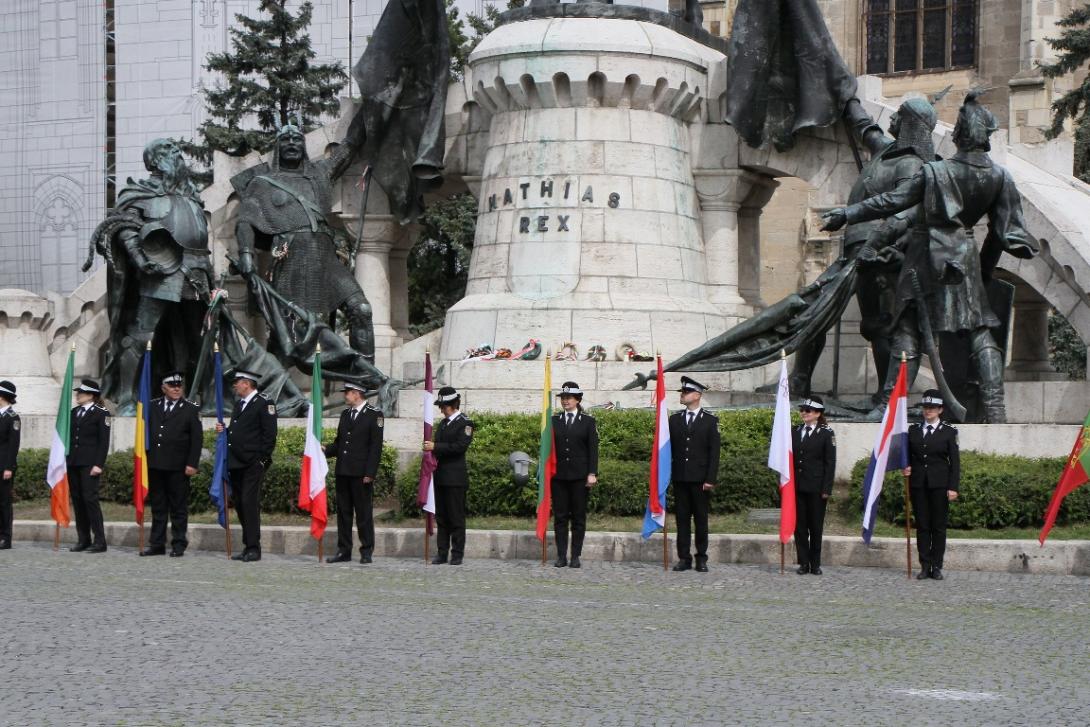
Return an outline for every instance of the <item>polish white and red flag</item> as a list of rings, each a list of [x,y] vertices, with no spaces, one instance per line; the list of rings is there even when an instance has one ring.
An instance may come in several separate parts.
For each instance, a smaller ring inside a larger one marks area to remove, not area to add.
[[[786,359],[782,359],[780,377],[777,392],[775,412],[767,466],[779,473],[779,484],[781,509],[779,538],[782,543],[787,543],[794,533],[796,521],[795,486],[793,460],[791,410],[787,363]]]

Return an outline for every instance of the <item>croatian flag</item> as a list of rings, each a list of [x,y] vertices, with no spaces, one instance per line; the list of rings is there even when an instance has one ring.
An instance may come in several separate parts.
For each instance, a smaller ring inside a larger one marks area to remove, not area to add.
[[[669,485],[672,467],[672,453],[668,419],[668,412],[665,402],[665,390],[663,366],[661,356],[657,357],[657,373],[656,390],[654,399],[656,414],[656,418],[650,472],[649,498],[642,529],[642,537],[647,540],[655,533],[665,528],[667,490]]]
[[[779,474],[779,484],[781,509],[779,538],[781,543],[787,543],[794,533],[796,522],[796,503],[791,424],[791,414],[788,371],[785,357],[781,362],[781,372],[778,386],[775,412],[767,466]]]
[[[862,537],[865,543],[869,543],[873,534],[879,499],[882,490],[884,478],[887,472],[908,467],[907,379],[906,363],[902,361],[895,386],[891,394],[889,404],[884,415],[879,435],[874,447],[864,480],[863,489],[864,504]]]

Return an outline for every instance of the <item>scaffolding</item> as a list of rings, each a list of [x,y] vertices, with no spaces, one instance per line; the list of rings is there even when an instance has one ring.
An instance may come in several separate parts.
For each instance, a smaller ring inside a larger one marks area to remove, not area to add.
[[[104,44],[105,66],[104,72],[105,98],[105,137],[104,141],[105,209],[109,210],[114,208],[116,200],[117,181],[116,122],[116,48],[115,0],[104,0]]]

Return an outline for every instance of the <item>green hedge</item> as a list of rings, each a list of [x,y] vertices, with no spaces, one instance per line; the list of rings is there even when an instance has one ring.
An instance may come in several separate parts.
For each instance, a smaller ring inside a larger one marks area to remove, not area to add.
[[[262,509],[266,512],[293,512],[297,501],[301,462],[305,433],[302,427],[280,428],[272,466],[264,478]],[[45,475],[48,458],[48,449],[26,449],[19,453],[14,492],[18,500],[40,499],[48,496]],[[102,482],[101,497],[103,501],[132,505],[133,452],[129,449],[112,453],[108,456]],[[197,474],[191,479],[190,512],[203,512],[213,509],[207,490],[212,476],[215,433],[210,430],[204,432],[205,447]],[[375,500],[385,499],[394,494],[397,468],[397,451],[392,447],[384,444],[375,490]],[[330,460],[331,471],[327,479],[327,501],[330,514],[336,512],[335,467],[335,460]],[[329,444],[335,436],[335,430],[323,431],[323,443]]]
[[[1037,459],[962,451],[961,456],[961,480],[958,499],[950,506],[950,527],[962,529],[1021,527],[1036,527],[1042,525],[1045,511],[1065,463],[1065,458],[1047,458]],[[904,487],[901,473],[891,473],[886,476],[877,516],[886,522],[904,524]],[[1090,485],[1078,489],[1066,497],[1059,513],[1057,524],[1090,522]],[[864,458],[855,464],[852,471],[850,494],[845,505],[847,511],[857,514],[862,512],[862,484],[868,462]]]
[[[507,459],[510,452],[522,450],[535,459],[538,451],[540,419],[539,415],[482,413],[471,417],[475,425],[474,441],[467,455],[471,484],[466,498],[469,515],[496,515],[529,516],[535,512],[537,497],[536,464],[531,467],[531,479],[527,486],[519,488],[515,485]],[[593,412],[598,424],[600,443],[599,485],[591,490],[588,506],[590,512],[614,515],[640,515],[646,507],[654,418],[650,410]],[[766,465],[773,416],[770,410],[720,412],[719,417],[723,442],[718,487],[712,492],[712,512],[735,512],[754,507],[775,507],[778,503],[777,478]],[[417,516],[416,499],[420,460],[417,456],[398,478],[397,491],[402,513],[407,516]]]

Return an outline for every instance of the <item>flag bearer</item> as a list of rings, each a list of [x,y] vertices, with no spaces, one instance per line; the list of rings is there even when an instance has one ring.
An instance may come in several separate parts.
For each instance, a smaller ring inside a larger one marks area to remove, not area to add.
[[[14,408],[16,400],[16,385],[10,381],[0,381],[0,549],[10,549],[13,535],[13,492],[18,453],[20,448],[21,420]]]
[[[101,553],[107,550],[100,501],[100,478],[104,470],[109,447],[111,414],[101,403],[101,389],[97,382],[90,379],[83,379],[80,385],[74,389],[77,406],[72,410],[70,428],[70,445],[67,460],[67,474],[76,522],[78,542],[69,549],[73,552]]]
[[[836,437],[825,420],[823,398],[815,395],[803,401],[799,407],[802,424],[794,429],[792,445],[795,483],[796,511],[795,541],[799,566],[796,572],[801,575],[808,574],[821,575],[821,555],[823,527],[827,501],[832,492],[836,462]]]
[[[261,557],[260,533],[261,493],[264,476],[271,464],[277,437],[277,416],[275,404],[258,391],[259,375],[251,371],[235,370],[233,387],[238,399],[229,424],[226,428],[228,435],[228,465],[231,494],[243,532],[244,549],[232,558],[244,562],[260,561]],[[224,425],[217,423],[216,432],[224,431]]]
[[[434,441],[424,441],[422,451],[434,451],[437,462],[434,478],[436,502],[437,540],[437,555],[432,559],[433,564],[446,564],[449,552],[451,565],[462,565],[465,542],[465,518],[468,478],[465,455],[472,441],[474,425],[460,410],[460,394],[452,387],[446,386],[439,389],[435,402],[444,418],[436,427],[433,434]]]
[[[903,471],[910,480],[911,502],[916,523],[918,552],[922,570],[916,575],[918,580],[928,579],[943,580],[942,570],[946,543],[949,503],[957,498],[960,481],[960,459],[957,428],[941,420],[944,404],[940,391],[933,389],[925,391],[921,401],[924,422],[911,424],[908,435],[910,466]]]
[[[711,492],[717,482],[720,451],[720,437],[718,417],[702,409],[701,400],[707,387],[684,375],[681,379],[680,402],[685,408],[669,417],[670,439],[673,452],[671,483],[674,490],[677,531],[677,553],[679,560],[672,570],[683,571],[692,569],[691,528],[695,524],[696,538],[696,571],[707,572],[708,526]]]
[[[355,516],[360,542],[360,564],[371,564],[375,540],[373,518],[373,489],[380,462],[383,440],[384,419],[381,412],[366,403],[364,397],[365,388],[353,383],[344,383],[343,392],[347,407],[341,414],[335,440],[323,449],[326,457],[337,459],[335,472],[336,484],[338,545],[336,554],[326,559],[328,563],[351,561],[353,512]]]
[[[553,433],[556,458],[556,471],[551,481],[555,538],[558,556],[554,566],[581,568],[580,556],[586,528],[587,501],[590,488],[597,484],[598,454],[599,439],[594,418],[585,413],[581,404],[583,393],[576,382],[568,381],[563,384],[559,394],[562,411],[553,415]],[[569,562],[568,553],[569,521],[571,530],[571,557]]]
[[[182,557],[188,544],[187,531],[190,478],[197,473],[202,444],[202,429],[198,406],[184,398],[184,381],[181,371],[172,371],[161,380],[162,397],[151,400],[149,411],[150,447],[148,451],[148,468],[149,480],[148,497],[152,512],[152,524],[149,542],[141,556],[165,555],[166,534],[168,515],[171,523],[171,557]]]

